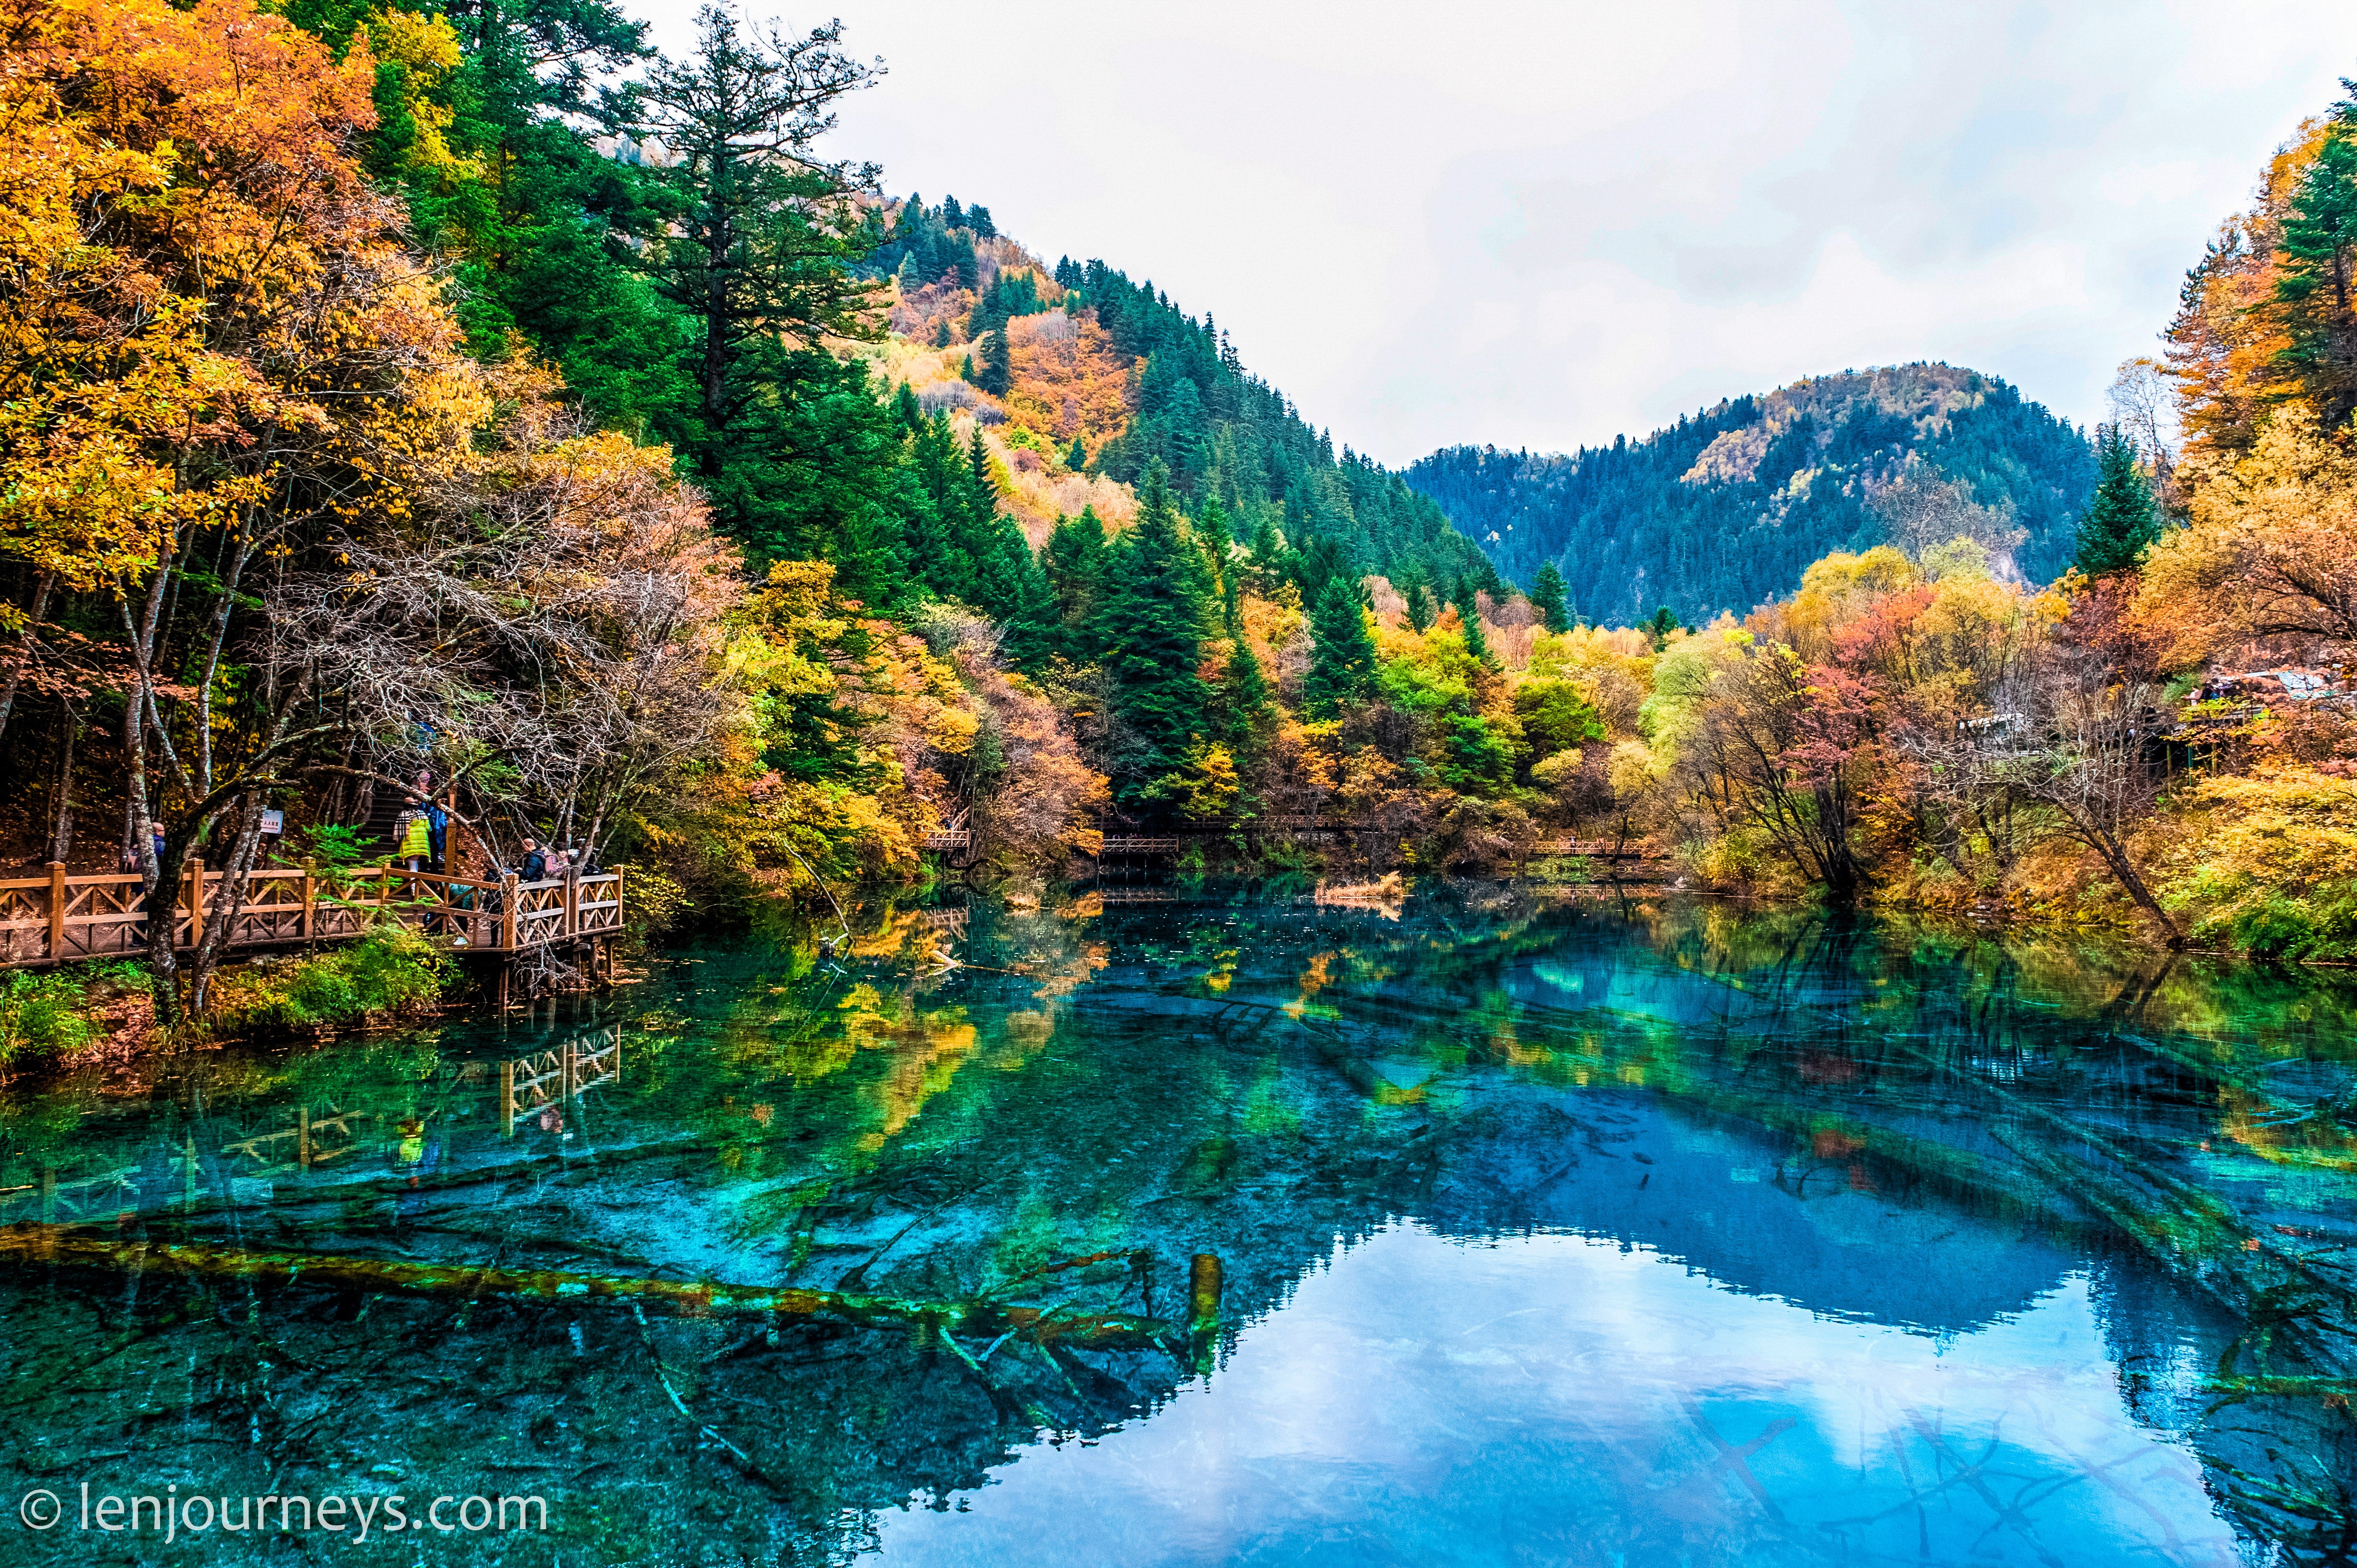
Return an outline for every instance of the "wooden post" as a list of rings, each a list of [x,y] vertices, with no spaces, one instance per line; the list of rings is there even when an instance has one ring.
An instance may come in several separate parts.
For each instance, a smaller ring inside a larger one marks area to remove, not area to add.
[[[501,1062],[500,1088],[501,1113],[501,1134],[503,1138],[512,1136],[514,1122],[514,1063],[511,1058]],[[504,1012],[504,995],[501,1007]],[[502,974],[502,990],[505,978]]]
[[[1193,1254],[1190,1263],[1189,1296],[1189,1326],[1191,1331],[1199,1334],[1217,1327],[1222,1288],[1222,1271],[1220,1259],[1214,1254]]]
[[[520,934],[518,901],[520,883],[516,873],[510,871],[503,874],[501,885],[501,908],[499,946],[504,950],[512,951],[517,945]],[[503,970],[501,980],[501,1000],[503,1009],[506,1004],[507,975]]]
[[[307,855],[300,863],[302,866],[300,934],[306,941],[314,940],[316,934],[316,886],[315,859]]]
[[[297,1139],[297,1164],[303,1170],[307,1171],[312,1164],[312,1148],[310,1121],[307,1103],[298,1107]]]
[[[203,892],[204,865],[201,856],[191,857],[189,865],[190,887],[189,896],[190,923],[189,946],[194,947],[202,941],[204,924]]]
[[[42,1168],[40,1187],[40,1222],[47,1226],[56,1223],[57,1192],[56,1170],[53,1165],[45,1165]]]
[[[47,955],[52,961],[62,960],[64,952],[64,924],[67,897],[66,867],[63,861],[49,862],[50,886],[48,917],[48,942]]]
[[[570,1100],[575,1094],[577,1071],[576,1052],[575,1044],[569,1039],[562,1046],[561,1059],[561,1099]]]
[[[186,1139],[184,1181],[184,1209],[191,1210],[196,1207],[197,1190],[197,1171],[198,1164],[196,1145],[192,1134]]]
[[[578,903],[580,881],[578,875],[568,867],[563,885],[564,934],[568,939],[578,935]]]
[[[446,788],[444,808],[448,819],[446,833],[443,870],[446,875],[458,875],[466,863],[462,854],[464,825],[458,816],[456,787],[454,781]]]
[[[390,906],[393,886],[393,862],[389,857],[382,867],[379,905],[381,911]]]

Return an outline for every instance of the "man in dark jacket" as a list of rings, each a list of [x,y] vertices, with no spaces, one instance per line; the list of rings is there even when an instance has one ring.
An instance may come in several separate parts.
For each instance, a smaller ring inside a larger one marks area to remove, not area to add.
[[[546,876],[546,859],[534,839],[525,838],[522,842],[523,856],[519,874],[521,881],[528,883],[544,880]]]

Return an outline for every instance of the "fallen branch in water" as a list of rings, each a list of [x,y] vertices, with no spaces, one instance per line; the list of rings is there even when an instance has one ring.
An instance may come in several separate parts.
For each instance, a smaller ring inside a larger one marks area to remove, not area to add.
[[[984,1335],[1004,1330],[1041,1345],[1060,1338],[1092,1347],[1147,1348],[1178,1327],[1141,1316],[1115,1315],[1067,1316],[983,1301],[941,1302],[801,1288],[765,1289],[709,1282],[683,1283],[646,1278],[295,1253],[264,1252],[199,1244],[117,1241],[50,1225],[0,1227],[0,1264],[67,1266],[242,1280],[260,1284],[305,1284],[328,1289],[542,1304],[631,1305],[684,1316],[746,1316],[826,1318],[863,1325],[920,1324]]]

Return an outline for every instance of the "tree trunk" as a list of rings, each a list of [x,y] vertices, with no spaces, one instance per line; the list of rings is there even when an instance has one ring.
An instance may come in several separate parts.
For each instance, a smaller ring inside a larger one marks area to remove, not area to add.
[[[219,908],[208,910],[203,938],[190,956],[190,1012],[201,1017],[210,1004],[210,985],[224,950],[234,939],[235,928],[246,898],[246,882],[259,843],[263,811],[261,797],[251,797],[240,802],[240,832],[225,866]]]
[[[29,662],[38,627],[44,617],[55,581],[54,574],[44,572],[38,576],[26,627],[20,635],[4,682],[0,682],[0,736],[4,736],[23,674]]]
[[[2173,950],[2183,946],[2184,937],[2172,918],[2158,904],[2136,868],[2123,843],[2102,823],[2083,821],[2079,837],[2095,850],[2134,901],[2161,929],[2167,945]]]
[[[73,832],[73,757],[80,721],[70,705],[64,711],[64,725],[57,776],[50,859],[59,862],[69,862]]]

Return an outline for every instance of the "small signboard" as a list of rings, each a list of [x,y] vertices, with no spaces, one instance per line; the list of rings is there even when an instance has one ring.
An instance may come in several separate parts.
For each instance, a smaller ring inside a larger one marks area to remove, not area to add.
[[[284,831],[284,811],[280,810],[266,810],[262,813],[261,832],[264,835],[282,835]]]

